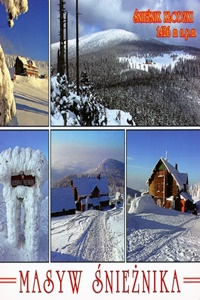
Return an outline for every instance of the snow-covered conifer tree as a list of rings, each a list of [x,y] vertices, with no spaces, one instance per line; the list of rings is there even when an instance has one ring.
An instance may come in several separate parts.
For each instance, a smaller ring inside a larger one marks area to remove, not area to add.
[[[4,53],[0,45],[0,126],[4,126],[8,124],[13,118],[16,114],[16,105],[13,92],[13,83],[11,80],[10,74],[6,64],[5,59]]]

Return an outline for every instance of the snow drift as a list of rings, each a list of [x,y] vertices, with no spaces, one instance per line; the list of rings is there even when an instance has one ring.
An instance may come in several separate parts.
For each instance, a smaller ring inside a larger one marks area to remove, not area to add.
[[[16,247],[23,244],[22,237],[24,233],[25,243],[25,248],[28,254],[29,260],[37,261],[39,250],[39,228],[40,220],[39,220],[41,200],[41,186],[46,181],[48,174],[47,162],[45,157],[40,150],[33,150],[29,148],[25,149],[23,148],[15,147],[14,150],[10,149],[3,151],[0,155],[0,180],[3,184],[3,194],[6,204],[7,226],[8,241],[12,246]],[[35,184],[32,186],[19,185],[14,188],[11,184],[11,176],[19,175],[21,172],[25,175],[30,175],[35,177]],[[24,228],[20,228],[22,223],[24,224]],[[20,221],[22,217],[24,221]]]
[[[129,211],[127,211],[131,214],[132,213],[140,214],[138,213],[148,212],[152,212],[156,210],[158,207],[159,209],[161,208],[157,206],[152,198],[149,194],[148,194],[140,197],[136,198],[131,201],[131,205]]]
[[[9,71],[6,65],[4,53],[0,45],[0,126],[3,126],[8,124],[13,118],[16,114],[16,105],[13,92],[13,83],[11,80]]]
[[[200,257],[200,234],[199,230],[200,226],[200,220],[199,216],[194,216],[191,212],[183,213],[178,211],[157,206],[149,195],[146,194],[132,200],[128,215],[127,216],[127,262],[148,262],[152,261],[156,262],[177,261],[199,261]]]
[[[15,18],[17,19],[19,15],[28,11],[28,0],[0,0],[0,1],[5,7],[8,14],[8,21],[9,27],[13,27],[14,23],[13,19]]]

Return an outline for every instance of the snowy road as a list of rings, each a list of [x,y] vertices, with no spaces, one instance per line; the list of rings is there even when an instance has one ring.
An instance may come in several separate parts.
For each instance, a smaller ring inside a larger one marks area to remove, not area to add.
[[[76,215],[57,218],[52,218],[52,261],[102,261],[124,261],[124,214],[122,209],[114,209],[107,211],[88,211]],[[115,223],[119,222],[120,226]]]
[[[200,218],[189,213],[181,213],[176,211],[158,207],[156,206],[151,212],[131,213],[127,215],[127,261],[146,261],[144,262],[153,261],[200,261]]]

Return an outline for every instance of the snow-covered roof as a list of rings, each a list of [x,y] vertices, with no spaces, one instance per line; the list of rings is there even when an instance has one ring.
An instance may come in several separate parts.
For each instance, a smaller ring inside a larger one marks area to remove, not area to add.
[[[30,59],[24,58],[26,57],[19,56],[18,55],[19,61],[20,59],[23,64],[24,65],[29,66],[30,62],[31,62],[33,67],[37,68],[37,67],[34,61]]]
[[[103,177],[102,176],[99,180],[97,177],[84,177],[80,178],[77,178],[73,180],[73,184],[77,189],[79,196],[84,196],[91,195],[96,186],[99,190],[101,195],[102,194],[106,194],[109,193],[108,182],[107,178]]]
[[[67,187],[63,188],[58,188],[52,189],[51,194],[51,211],[54,212],[60,212],[64,209],[67,211],[71,209],[76,209],[76,207],[73,192],[71,187]]]
[[[185,192],[181,192],[180,195],[180,197],[186,201],[188,200],[193,203],[194,203],[194,201],[189,193]]]
[[[110,200],[109,196],[100,196],[102,197],[94,198],[90,198],[89,196],[89,199],[85,198],[81,200],[81,202],[84,206],[86,203],[91,204],[94,206],[99,206],[101,202],[109,201]]]
[[[184,184],[187,184],[188,178],[188,177],[187,173],[181,173],[173,166],[166,160],[162,158],[161,159],[162,161],[166,167],[169,173],[171,173],[171,174],[176,181],[179,187],[182,188],[184,187]]]
[[[22,171],[26,175],[31,175],[36,177],[36,181],[40,182],[41,185],[47,180],[48,176],[48,166],[46,158],[40,150],[34,150],[30,148],[23,148],[15,147],[13,150],[10,148],[0,153],[0,181],[5,183],[10,181],[12,175],[19,175]]]
[[[180,188],[180,189],[184,188],[184,185],[188,183],[188,174],[186,173],[181,173],[165,159],[161,157],[159,161],[156,164],[153,169],[152,173],[150,177],[147,181],[148,182],[149,182],[156,169],[156,168],[160,161],[162,161],[169,173],[170,173],[177,183],[177,184]]]
[[[30,64],[31,62],[32,66],[33,67],[37,68],[37,67],[34,61],[30,59],[26,61],[28,62],[26,63]]]
[[[18,56],[18,58],[24,65],[28,65],[28,62],[26,58],[21,56]]]
[[[165,199],[169,200],[167,201],[173,201],[174,200],[174,196],[171,196]]]

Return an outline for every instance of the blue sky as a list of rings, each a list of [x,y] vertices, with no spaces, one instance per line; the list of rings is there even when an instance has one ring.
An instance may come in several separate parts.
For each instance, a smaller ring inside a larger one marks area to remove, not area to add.
[[[124,162],[124,131],[120,130],[105,130],[70,130],[66,131],[52,131],[51,134],[52,138],[51,143],[51,155],[52,175],[52,179],[56,179],[68,174],[80,174],[90,169],[96,168],[104,159],[112,158],[120,161]]]
[[[147,188],[146,181],[150,176],[153,168],[158,161],[160,157],[166,158],[166,150],[167,152],[168,160],[173,165],[178,164],[178,170],[184,173],[188,173],[189,184],[200,183],[200,131],[196,130],[133,130],[131,131],[127,131],[127,186],[137,189]]]
[[[199,38],[200,30],[200,21],[199,14],[200,0],[194,0],[190,1],[186,0],[136,0],[132,1],[128,0],[106,0],[96,1],[94,6],[94,0],[79,0],[79,10],[80,14],[79,21],[79,30],[80,36],[82,36],[103,30],[113,29],[122,29],[133,32],[140,35],[144,38],[156,38],[156,27],[159,25],[165,25],[164,23],[154,24],[139,24],[133,23],[132,18],[136,8],[141,11],[146,11],[149,9],[152,11],[189,11],[194,11],[194,23],[189,24],[189,23],[172,24],[172,29],[182,27],[183,29],[190,28],[195,28],[197,31],[197,37],[189,39],[186,41],[182,38],[159,39],[163,42],[180,45],[200,47],[200,42]],[[51,42],[54,43],[59,41],[58,31],[59,33],[58,6],[59,0],[51,0]],[[76,34],[75,11],[75,1],[68,0],[65,7],[69,13],[69,39],[75,38]]]
[[[3,130],[5,131],[0,131],[0,152],[1,152],[10,148],[13,149],[17,146],[21,148],[25,148],[29,147],[32,149],[37,150],[37,149],[41,150],[47,159],[48,161],[48,131],[42,130]]]
[[[48,0],[28,0],[29,6],[28,11],[24,14],[19,15],[18,20],[14,19],[14,26],[11,28],[8,27],[7,14],[5,10],[5,6],[0,3],[0,43],[5,53],[8,54],[21,55],[36,60],[48,61],[48,43],[49,37],[48,14]]]

